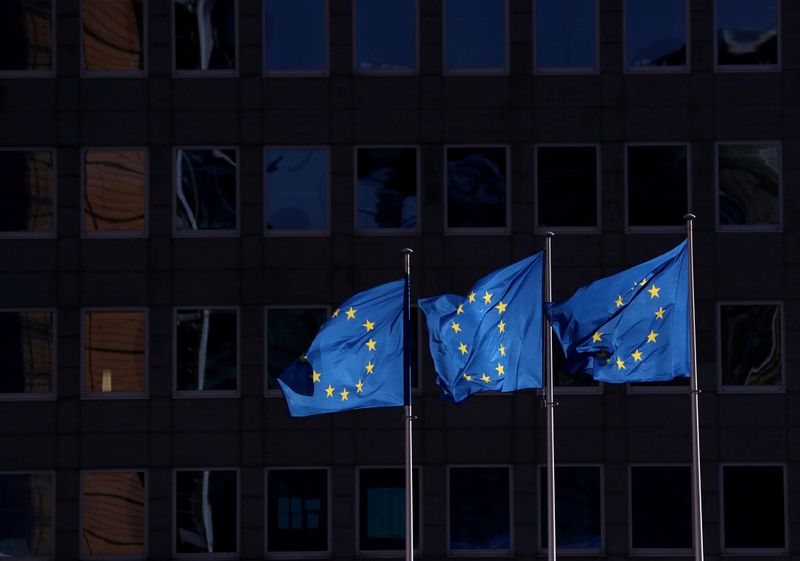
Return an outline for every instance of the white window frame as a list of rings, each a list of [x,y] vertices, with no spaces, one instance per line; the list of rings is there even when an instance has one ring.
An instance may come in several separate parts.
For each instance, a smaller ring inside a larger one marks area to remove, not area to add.
[[[330,61],[331,57],[330,38],[330,0],[323,0],[324,4],[324,35],[323,39],[324,51],[324,68],[321,70],[309,70],[305,69],[287,70],[271,70],[267,68],[267,49],[266,26],[267,9],[266,5],[271,0],[261,0],[262,13],[260,34],[263,44],[261,51],[261,72],[262,76],[285,77],[328,77],[330,74]]]
[[[52,167],[51,197],[52,211],[52,217],[50,230],[45,231],[32,231],[24,230],[16,231],[0,232],[0,239],[54,239],[58,237],[58,173],[57,150],[53,147],[37,147],[26,146],[22,147],[0,147],[0,152],[49,152],[51,157]],[[5,77],[0,74],[0,78]]]
[[[142,70],[121,70],[117,69],[101,70],[90,70],[86,68],[84,32],[85,0],[80,0],[79,13],[79,27],[81,37],[79,43],[79,75],[83,78],[106,78],[110,77],[117,78],[137,78],[146,77],[148,72],[148,33],[149,29],[148,12],[148,0],[142,0],[143,10],[142,15],[143,19],[142,40],[142,60],[143,66]]]
[[[240,41],[241,29],[239,0],[229,0],[234,2],[234,23],[235,27],[234,32],[235,42],[234,46],[235,66],[233,69],[223,70],[219,69],[201,70],[186,70],[177,68],[176,51],[177,44],[176,29],[175,4],[181,0],[171,0],[170,11],[171,16],[170,21],[170,27],[171,40],[170,44],[171,52],[170,54],[171,58],[172,78],[192,77],[197,78],[238,77],[241,64]]]
[[[56,78],[57,64],[58,42],[56,21],[58,17],[56,10],[55,0],[50,0],[51,28],[51,68],[47,70],[0,70],[0,79],[11,78],[23,78],[27,79],[34,78]]]
[[[420,74],[420,15],[419,0],[413,0],[415,7],[415,55],[414,68],[410,69],[386,70],[385,69],[379,70],[363,69],[358,67],[357,44],[357,5],[360,0],[352,0],[351,6],[353,38],[352,42],[353,74],[360,76],[416,76]]]
[[[685,13],[684,31],[685,35],[685,53],[686,61],[684,65],[680,66],[633,67],[628,65],[628,53],[627,32],[628,28],[627,13],[625,9],[631,0],[624,0],[622,8],[623,16],[622,20],[623,30],[622,44],[623,58],[622,66],[624,74],[686,74],[691,72],[691,3],[687,0],[683,0]]]
[[[595,12],[595,35],[594,56],[595,62],[593,66],[583,67],[564,67],[542,68],[537,63],[537,54],[536,50],[537,36],[537,8],[536,4],[537,0],[533,0],[532,19],[533,17],[532,31],[533,35],[532,40],[532,62],[534,74],[545,75],[551,74],[558,75],[575,75],[600,74],[600,45],[601,47],[600,34],[601,30],[599,25],[600,17],[599,0],[594,0]]]
[[[442,27],[441,31],[442,59],[442,72],[443,76],[508,76],[510,73],[510,48],[511,44],[510,37],[510,13],[509,0],[504,0],[505,22],[504,36],[505,44],[505,59],[503,68],[499,69],[493,68],[480,68],[452,69],[447,66],[447,6],[448,0],[442,0]]]
[[[715,73],[740,73],[745,72],[750,73],[777,72],[781,72],[782,68],[782,49],[783,45],[782,30],[782,4],[781,0],[775,0],[777,17],[776,19],[777,33],[777,63],[773,65],[720,65],[718,62],[717,17],[719,0],[713,0],[713,69]]]
[[[0,472],[0,476],[9,475],[50,475],[51,487],[50,507],[52,514],[49,533],[50,545],[50,551],[49,555],[12,558],[10,559],[36,560],[41,561],[48,560],[52,560],[56,558],[55,548],[56,544],[55,540],[56,534],[56,487],[57,483],[55,470],[5,470]]]
[[[57,309],[50,307],[42,308],[14,308],[0,309],[0,314],[5,313],[16,313],[33,312],[38,313],[45,312],[49,312],[51,317],[52,330],[51,357],[51,391],[39,393],[0,393],[0,402],[13,401],[49,401],[57,399],[57,389],[58,357],[57,350],[58,334]]]

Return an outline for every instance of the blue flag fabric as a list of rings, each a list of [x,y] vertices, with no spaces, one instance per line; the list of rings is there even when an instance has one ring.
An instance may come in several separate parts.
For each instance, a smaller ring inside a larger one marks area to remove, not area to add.
[[[488,391],[510,392],[521,389],[541,387],[542,373],[542,253],[533,256],[491,273],[477,282],[466,297],[449,294],[419,300],[419,307],[425,314],[429,333],[430,347],[438,377],[436,382],[443,390],[444,398],[458,403],[474,393]]]
[[[687,243],[685,241],[669,252],[619,273],[596,281],[579,289],[569,299],[553,304],[546,309],[555,333],[561,343],[567,358],[566,369],[572,374],[585,373],[602,382],[619,383],[663,381],[690,376]]]
[[[403,324],[404,280],[399,280],[375,287],[355,295],[343,303],[320,329],[305,355],[294,361],[278,378],[292,416],[305,416],[356,409],[404,405],[403,346]]]

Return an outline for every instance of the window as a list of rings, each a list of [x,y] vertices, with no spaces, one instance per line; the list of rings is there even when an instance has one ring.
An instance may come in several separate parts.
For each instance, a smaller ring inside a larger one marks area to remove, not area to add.
[[[683,219],[689,208],[689,163],[688,146],[684,144],[666,145],[627,145],[626,180],[627,227],[633,230],[680,230],[685,227]]]
[[[752,69],[777,70],[780,61],[779,54],[779,0],[716,0],[716,63],[719,70],[737,70],[741,67],[748,67]]]
[[[327,469],[310,468],[306,469],[267,469],[267,552],[326,552],[330,551],[329,536],[329,473]]]
[[[598,42],[597,33],[597,17],[598,13],[597,0],[534,0],[535,4],[534,22],[535,26],[535,70],[539,72],[567,71],[571,72],[596,71]]]
[[[4,0],[0,5],[0,73],[37,72],[48,72],[54,69],[53,26],[53,0]]]
[[[599,175],[598,150],[596,146],[539,146],[536,150],[536,190],[537,228],[561,229],[578,232],[585,231],[597,231],[599,227]]]
[[[266,171],[266,228],[268,233],[323,233],[329,230],[329,179],[328,151],[324,148],[268,148],[265,153]]]
[[[81,551],[82,556],[125,556],[142,557],[146,555],[145,542],[146,530],[145,526],[146,498],[145,473],[141,471],[88,471],[83,473]]]
[[[557,466],[555,468],[555,485],[556,533],[557,551],[589,551],[600,552],[603,547],[602,516],[602,472],[599,466]],[[540,546],[542,550],[548,548],[547,517],[547,479],[546,466],[540,466],[539,476],[540,486]]]
[[[83,312],[83,393],[95,397],[128,396],[143,396],[146,392],[146,323],[145,312],[141,310],[121,310],[107,311],[94,310]]]
[[[358,548],[360,552],[401,551],[405,549],[405,468],[358,468]],[[419,484],[419,468],[414,468],[412,473],[414,492],[414,548],[418,550],[421,542],[419,517],[422,493]]]
[[[53,152],[48,150],[10,150],[0,149],[0,185],[4,185],[0,208],[0,234],[23,236],[51,235],[54,229],[55,193],[54,184],[55,180]]]
[[[53,552],[53,525],[54,517],[53,476],[48,473],[0,473],[0,557],[51,557]]]
[[[782,323],[782,312],[781,305],[777,303],[721,303],[719,307],[719,357],[721,389],[766,390],[779,390],[783,388]]]
[[[692,525],[691,472],[689,466],[630,466],[630,529],[631,549],[638,552],[645,552],[649,550],[678,549],[689,553],[692,548]]]
[[[629,71],[652,70],[687,69],[687,43],[688,21],[686,0],[625,0],[625,45],[626,67]]]
[[[146,153],[144,149],[89,149],[84,152],[83,219],[83,231],[90,235],[143,235],[146,231]]]
[[[271,308],[267,310],[267,390],[279,390],[277,378],[293,361],[305,353],[319,330],[328,318],[328,308],[316,307],[308,308]]]
[[[175,515],[174,554],[184,554],[188,557],[200,554],[235,554],[238,549],[238,473],[234,470],[177,470],[175,474]]]
[[[265,21],[264,26],[265,48],[265,72],[272,73],[321,74],[327,72],[327,0],[265,0]]]
[[[238,390],[238,326],[237,311],[233,309],[177,309],[176,314],[176,388],[178,392],[208,392],[223,391],[232,392]]]
[[[476,146],[472,147],[446,147],[446,225],[448,229],[494,229],[499,232],[505,232],[508,224],[507,175],[507,147]]]
[[[416,0],[355,0],[355,71],[360,72],[406,72],[415,71],[417,67],[417,11]]]
[[[567,371],[565,354],[562,346],[557,337],[553,337],[553,361],[554,389],[559,393],[595,393],[602,391],[599,382],[595,381],[590,375],[584,373],[572,374]]]
[[[356,150],[357,230],[383,231],[416,229],[417,225],[419,181],[418,149],[414,147],[358,147]]]
[[[471,466],[469,467],[450,467],[448,471],[448,502],[449,506],[448,529],[448,550],[462,552],[466,551],[489,550],[496,554],[509,553],[512,548],[512,518],[510,504],[511,491],[510,482],[510,468],[506,466],[489,466],[483,467]]]
[[[776,553],[782,552],[786,546],[786,525],[785,480],[784,467],[780,465],[723,465],[721,469],[722,473],[722,549],[724,553],[733,550],[772,550]]]
[[[236,0],[173,0],[174,30],[174,58],[175,70],[181,73],[213,72],[220,74],[234,74],[237,67],[237,47]]]
[[[82,24],[83,28],[83,41],[82,45],[83,67],[84,71],[110,71],[141,74],[145,66],[145,36],[146,16],[144,0],[83,0]]]
[[[507,0],[444,0],[444,44],[445,68],[447,72],[492,73],[502,73],[507,71]]]
[[[17,397],[47,397],[54,393],[54,327],[53,312],[42,310],[0,312],[0,363],[2,367],[0,374],[0,396]]]
[[[780,149],[777,143],[727,143],[717,145],[718,226],[722,230],[778,230],[781,226],[781,218]]]
[[[175,150],[176,232],[195,233],[203,231],[236,233],[237,227],[237,201],[238,181],[237,150],[220,148],[208,149],[195,148]]]

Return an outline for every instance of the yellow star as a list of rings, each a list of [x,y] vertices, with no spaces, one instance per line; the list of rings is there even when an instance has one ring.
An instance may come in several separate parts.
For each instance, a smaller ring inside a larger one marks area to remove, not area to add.
[[[616,361],[618,369],[626,369],[624,361],[620,358],[618,356]]]
[[[468,296],[468,300],[470,303],[474,303],[476,300],[476,294],[473,290]]]
[[[459,304],[459,305],[457,309],[457,315],[464,313],[463,306],[463,304]]]
[[[660,297],[659,294],[660,288],[658,288],[653,284],[651,284],[651,288],[647,291],[651,295],[651,299],[655,297]]]
[[[501,314],[505,312],[507,307],[507,304],[502,302],[502,300],[501,300],[496,307],[497,308],[499,313]]]
[[[365,368],[368,375],[373,373],[374,367],[375,365],[370,361],[366,366],[365,364]]]
[[[366,321],[362,326],[366,328],[367,332],[368,332],[374,329],[374,322],[369,322],[371,321],[367,320]]]
[[[376,349],[376,341],[372,340],[374,339],[369,339],[366,343],[367,346],[370,351],[375,351]]]
[[[663,316],[665,312],[666,311],[662,308],[664,307],[660,307],[658,311],[655,312],[655,315],[657,319],[663,319]]]
[[[652,329],[651,331],[647,336],[647,343],[653,342],[654,343],[656,342],[656,338],[659,334],[654,332]]]
[[[334,392],[334,388],[329,384],[329,386],[325,389],[326,393],[326,397],[332,397]]]
[[[463,376],[467,381],[472,381],[473,377],[464,373]]]
[[[639,286],[640,286],[644,287],[647,283],[647,280],[645,276],[639,284],[638,282]]]
[[[491,378],[484,373],[483,373],[481,377],[481,380],[486,383],[490,382],[491,380]]]
[[[502,364],[498,363],[496,368],[494,369],[499,373],[497,374],[501,376],[504,375],[504,367]]]
[[[357,310],[352,308],[352,305],[346,312],[347,318],[348,320],[353,319],[355,318]]]
[[[485,303],[486,304],[490,304],[493,296],[493,294],[489,293],[487,292],[489,291],[485,291],[485,293],[483,297],[482,297]]]
[[[451,322],[451,327],[454,331],[456,333],[461,332],[460,324],[454,321]]]
[[[465,354],[469,351],[468,350],[467,345],[462,342],[459,346],[458,348],[463,356]]]
[[[618,295],[618,297],[616,301],[615,302],[617,308],[623,306],[623,299],[621,295]]]
[[[357,384],[356,383],[357,393],[362,393],[363,389],[363,383],[360,379]]]
[[[500,333],[504,333],[505,331],[506,324],[501,320],[498,324],[498,328]]]
[[[632,356],[635,362],[641,361],[642,359],[642,353],[641,353],[638,348],[631,356]]]
[[[592,337],[592,342],[599,342],[601,339],[602,333],[598,331],[594,333]]]
[[[322,382],[321,381],[321,373],[317,372],[316,371],[312,369],[312,379],[314,383]]]
[[[349,399],[348,398],[349,392],[348,392],[345,387],[341,393],[340,391],[341,401],[345,401]]]
[[[506,349],[504,345],[500,345],[499,350],[501,356],[505,357],[506,355]]]
[[[338,308],[333,312],[331,317],[335,318],[336,317],[339,315],[340,309],[341,308]]]

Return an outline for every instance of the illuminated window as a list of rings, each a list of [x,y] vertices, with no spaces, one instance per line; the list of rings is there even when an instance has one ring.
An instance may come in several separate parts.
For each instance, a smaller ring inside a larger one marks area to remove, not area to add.
[[[145,311],[84,311],[83,320],[83,361],[84,393],[96,396],[108,396],[124,394],[144,394],[146,387],[146,342]]]
[[[91,149],[84,152],[83,229],[85,233],[110,235],[144,233],[146,226],[146,159],[145,150],[141,149],[127,150]]]
[[[117,71],[138,72],[144,70],[145,28],[146,19],[143,0],[83,0],[82,22],[83,26],[83,69],[90,71]]]
[[[81,543],[81,554],[85,556],[127,556],[144,557],[146,529],[145,522],[146,489],[145,482],[145,473],[140,471],[88,471],[83,473],[83,493]]]

